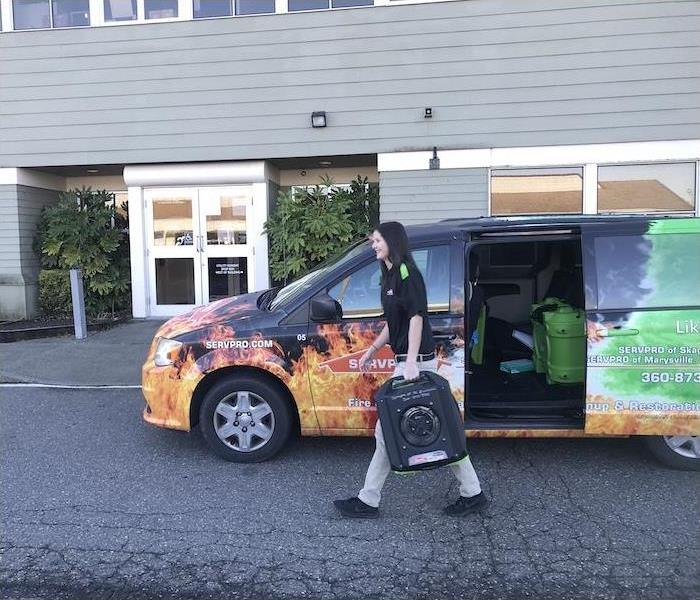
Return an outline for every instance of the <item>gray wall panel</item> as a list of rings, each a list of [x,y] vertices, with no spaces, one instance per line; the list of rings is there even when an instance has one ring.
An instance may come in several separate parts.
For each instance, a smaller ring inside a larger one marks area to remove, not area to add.
[[[0,185],[0,218],[2,235],[0,237],[0,318],[26,318],[36,314],[37,280],[39,269],[39,259],[32,249],[32,245],[36,232],[36,225],[42,207],[57,200],[58,192],[18,185]]]
[[[436,207],[439,207],[439,219],[448,218],[469,217],[486,215],[488,211],[488,169],[451,169],[446,170],[390,172],[380,172],[381,210],[380,217],[381,221],[396,220],[406,224],[416,224],[430,222],[436,220]]]
[[[0,166],[44,166],[78,164],[224,160],[386,152],[416,149],[565,144],[700,138],[700,2],[696,0],[589,0],[584,4],[571,0],[467,0],[430,4],[157,24],[0,34]],[[329,127],[320,131],[308,127],[312,110],[328,110]],[[435,108],[432,122],[421,118],[424,106]]]

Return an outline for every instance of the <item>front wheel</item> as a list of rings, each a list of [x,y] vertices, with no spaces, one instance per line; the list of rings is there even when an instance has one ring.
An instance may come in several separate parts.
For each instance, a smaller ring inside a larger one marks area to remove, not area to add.
[[[647,447],[656,458],[666,465],[676,469],[685,470],[700,470],[700,436],[680,435],[675,436],[645,436],[644,441]]]
[[[290,435],[292,419],[289,404],[276,388],[267,382],[258,380],[249,376],[243,376],[224,380],[214,385],[205,396],[200,409],[200,428],[205,439],[212,450],[224,459],[234,462],[259,462],[269,459],[282,449]]]

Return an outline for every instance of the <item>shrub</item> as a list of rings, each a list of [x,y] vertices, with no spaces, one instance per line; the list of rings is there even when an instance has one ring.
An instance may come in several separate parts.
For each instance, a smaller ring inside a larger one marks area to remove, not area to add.
[[[351,183],[350,189],[339,188],[328,178],[324,178],[321,183],[310,189],[281,192],[275,208],[265,226],[269,239],[269,260],[272,279],[282,284],[303,275],[327,259],[335,255],[352,242],[367,235],[378,222],[379,212],[379,195],[378,188],[369,184],[366,178],[359,177]]]
[[[72,314],[72,307],[70,281],[69,271],[57,269],[49,270],[47,269],[40,271],[38,280],[39,290],[39,302],[41,313],[46,316],[50,317],[59,318],[70,317]]]
[[[89,187],[60,194],[58,203],[43,208],[38,224],[36,246],[41,252],[42,266],[47,269],[60,269],[65,270],[75,267],[81,268],[84,281],[86,310],[89,316],[99,316],[128,308],[130,301],[130,283],[129,250],[126,220],[114,208],[114,195],[104,191],[92,191]]]

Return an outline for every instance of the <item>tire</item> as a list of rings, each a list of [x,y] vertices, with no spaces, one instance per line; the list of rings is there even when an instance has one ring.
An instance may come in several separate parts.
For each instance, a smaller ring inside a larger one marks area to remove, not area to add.
[[[644,436],[644,443],[652,454],[661,462],[666,465],[675,469],[683,470],[696,471],[700,470],[700,436]]]
[[[250,376],[241,376],[223,380],[214,385],[207,393],[203,400],[200,410],[200,429],[209,447],[219,456],[229,461],[247,463],[264,461],[270,459],[282,449],[288,440],[292,427],[292,414],[289,404],[279,391],[269,383]]]

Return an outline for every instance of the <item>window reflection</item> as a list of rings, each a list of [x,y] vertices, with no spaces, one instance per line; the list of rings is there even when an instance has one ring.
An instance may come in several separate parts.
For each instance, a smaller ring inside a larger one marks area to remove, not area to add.
[[[581,167],[571,168],[500,170],[492,170],[491,186],[492,215],[559,213],[581,213],[583,202],[583,171]]]
[[[186,197],[180,198],[173,198],[153,200],[153,212],[154,246],[172,246],[193,245],[192,214],[192,200]]]
[[[208,245],[226,245],[245,244],[247,240],[246,231],[246,206],[248,202],[248,197],[241,195],[223,195],[206,198],[206,237]]]
[[[105,21],[113,22],[116,21],[127,21],[137,19],[137,5],[136,0],[104,0],[104,9]]]
[[[605,166],[598,167],[598,211],[602,213],[635,212],[690,212],[694,210],[695,185],[695,163],[668,163],[666,164],[648,164]]]

